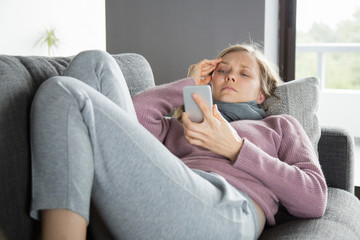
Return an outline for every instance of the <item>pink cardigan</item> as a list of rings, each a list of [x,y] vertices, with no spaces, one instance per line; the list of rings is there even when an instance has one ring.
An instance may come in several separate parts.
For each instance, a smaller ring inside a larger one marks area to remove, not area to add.
[[[182,160],[188,167],[221,174],[229,183],[247,194],[259,204],[265,212],[268,224],[275,225],[274,216],[278,210],[278,203],[281,202],[290,214],[298,217],[309,218],[317,218],[323,216],[327,201],[327,186],[316,155],[308,138],[302,127],[293,117],[286,115],[279,115],[269,116],[262,120],[245,120],[235,121],[230,123],[240,136],[245,140],[236,161],[232,163],[227,159],[203,148],[191,145],[185,138],[182,124],[175,119],[165,117],[176,107],[183,105],[182,88],[187,85],[194,85],[194,79],[188,78],[149,89],[133,97],[134,106],[140,123],[164,144],[171,152]]]

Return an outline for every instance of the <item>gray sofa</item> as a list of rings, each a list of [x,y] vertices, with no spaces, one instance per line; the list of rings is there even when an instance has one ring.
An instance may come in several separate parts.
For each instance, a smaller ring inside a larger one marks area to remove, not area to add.
[[[29,129],[29,112],[33,96],[40,84],[51,76],[60,75],[71,61],[71,57],[58,57],[54,58],[42,57],[29,57],[0,55],[0,240],[7,239],[37,239],[39,234],[39,223],[31,219],[28,214],[31,197]],[[348,133],[340,129],[332,128],[322,128],[318,149],[321,163],[329,186],[328,203],[325,215],[322,219],[300,219],[292,217],[280,206],[279,211],[276,217],[278,225],[274,227],[267,227],[259,239],[360,239],[360,202],[353,194],[354,189],[353,182],[353,142]],[[132,95],[155,84],[149,63],[141,56],[137,54],[120,54],[114,56],[123,72],[130,89]],[[88,239],[97,239],[90,229]]]

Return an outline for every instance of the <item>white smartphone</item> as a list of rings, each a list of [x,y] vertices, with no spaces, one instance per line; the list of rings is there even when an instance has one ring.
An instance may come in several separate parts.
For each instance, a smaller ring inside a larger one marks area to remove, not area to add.
[[[185,111],[187,115],[191,121],[199,123],[203,121],[203,115],[199,107],[195,102],[192,96],[195,92],[197,94],[205,101],[209,108],[212,113],[212,109],[213,103],[211,89],[209,85],[201,85],[199,86],[185,86],[183,89],[183,95],[184,101]]]

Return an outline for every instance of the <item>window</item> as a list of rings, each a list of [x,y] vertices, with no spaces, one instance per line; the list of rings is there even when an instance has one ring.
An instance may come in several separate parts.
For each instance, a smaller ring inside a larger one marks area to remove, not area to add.
[[[296,51],[296,61],[295,74],[296,78],[308,75],[314,75],[320,77],[322,84],[322,88],[331,89],[360,89],[360,75],[358,69],[360,61],[360,3],[356,0],[329,1],[323,0],[314,1],[308,0],[297,1]]]
[[[359,68],[360,62],[360,2],[357,0],[346,0],[336,1],[318,0],[316,1],[308,0],[297,1],[296,12],[296,47],[295,70],[295,78],[300,78],[308,76],[316,76],[320,79],[321,85],[320,105],[318,110],[319,120],[321,125],[341,126],[348,130],[355,138],[355,185],[360,186],[360,124],[358,124],[360,117],[360,111],[357,110],[360,102],[360,72]]]

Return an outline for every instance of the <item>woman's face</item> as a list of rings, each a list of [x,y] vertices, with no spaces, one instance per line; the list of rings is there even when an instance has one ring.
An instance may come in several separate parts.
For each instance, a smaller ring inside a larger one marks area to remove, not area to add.
[[[229,102],[233,103],[240,102],[246,102],[255,100],[260,105],[265,99],[265,97],[261,90],[260,83],[260,70],[255,58],[247,52],[243,51],[238,51],[236,52],[231,52],[222,57],[222,61],[217,66],[212,76],[212,94],[214,99],[218,101]]]

